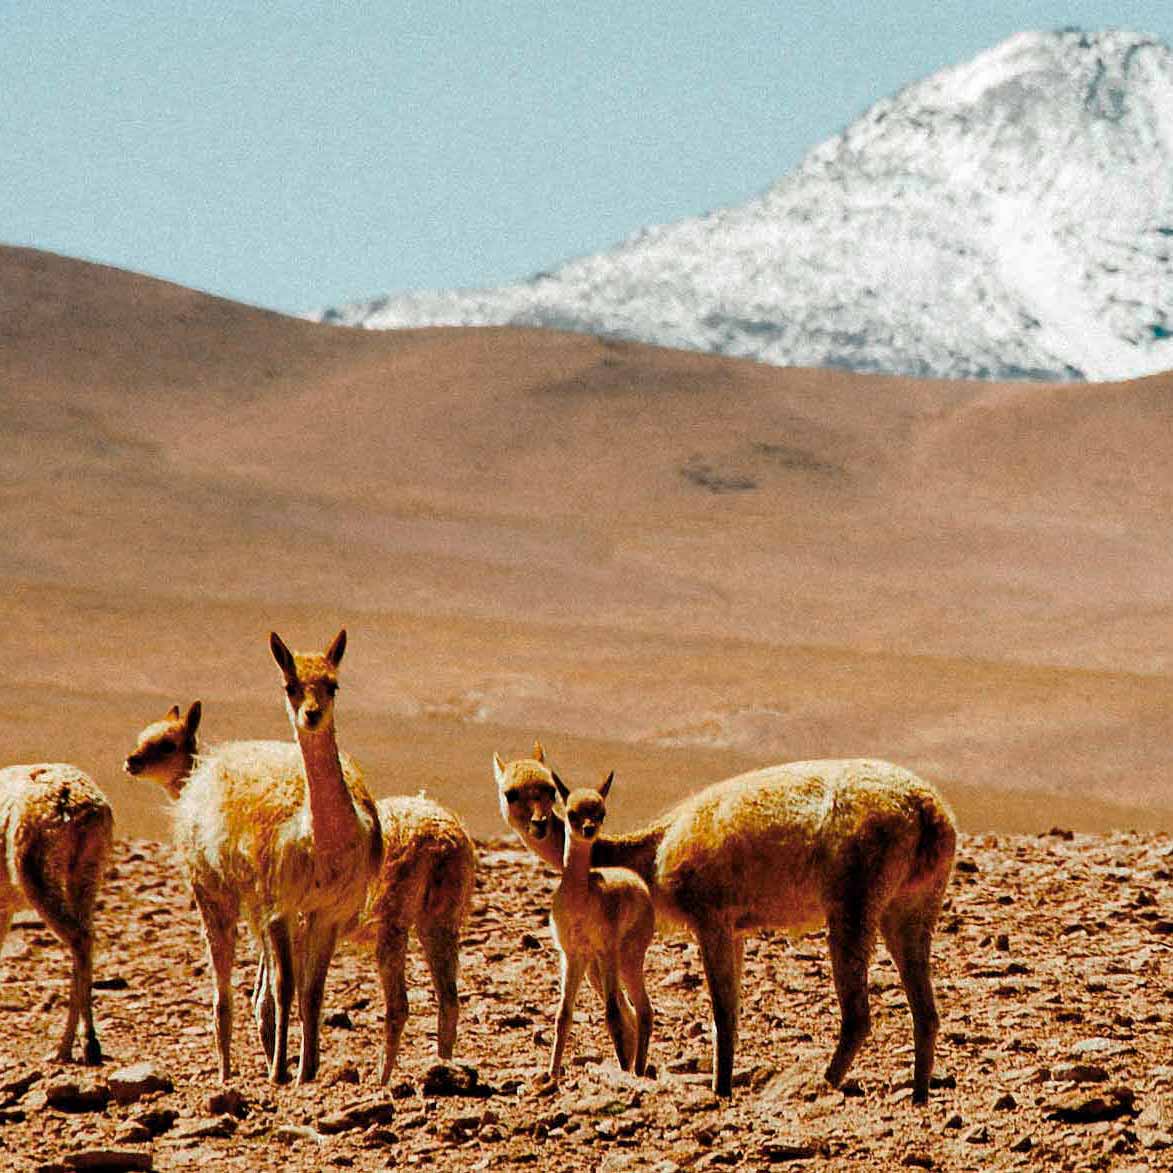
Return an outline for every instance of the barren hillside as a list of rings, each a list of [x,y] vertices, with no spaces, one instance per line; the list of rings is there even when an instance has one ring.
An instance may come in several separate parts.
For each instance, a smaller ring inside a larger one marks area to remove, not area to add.
[[[0,761],[70,759],[92,772],[115,799],[122,834],[166,834],[162,797],[119,776],[134,731],[173,703],[202,698],[209,738],[287,734],[266,636],[274,626],[295,646],[316,646],[344,623],[352,634],[339,718],[342,737],[382,793],[427,788],[486,835],[498,828],[489,756],[523,750],[540,734],[571,776],[614,768],[627,785],[619,822],[634,823],[700,783],[773,760],[867,754],[897,759],[941,783],[967,828],[1038,831],[1049,826],[1169,828],[1173,809],[1173,552],[1168,520],[1173,499],[1173,375],[1116,385],[1021,386],[922,382],[793,369],[516,328],[365,333],[289,319],[102,267],[11,247],[0,251],[0,649],[9,683],[0,698]]]

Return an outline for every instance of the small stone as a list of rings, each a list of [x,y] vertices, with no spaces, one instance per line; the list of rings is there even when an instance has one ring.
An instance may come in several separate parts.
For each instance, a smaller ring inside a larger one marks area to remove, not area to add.
[[[1094,1054],[1107,1056],[1125,1053],[1131,1050],[1129,1046],[1116,1040],[1100,1036],[1081,1040],[1072,1046],[1069,1053],[1076,1058]]]
[[[422,1093],[426,1096],[462,1096],[484,1098],[494,1094],[494,1090],[491,1086],[481,1083],[477,1072],[473,1067],[463,1064],[453,1064],[442,1063],[431,1066],[425,1076]]]
[[[232,1115],[224,1114],[214,1118],[197,1120],[182,1126],[172,1134],[177,1139],[205,1139],[226,1138],[234,1135],[238,1127],[238,1122]]]
[[[1011,1152],[1020,1153],[1024,1153],[1029,1151],[1033,1148],[1034,1142],[1033,1138],[1030,1134],[1024,1133],[1014,1140],[1009,1147]]]
[[[319,1144],[324,1142],[324,1136],[312,1127],[307,1125],[293,1125],[285,1124],[277,1127],[272,1134],[273,1139],[283,1144],[292,1144],[305,1139]]]
[[[791,1142],[776,1140],[771,1140],[761,1146],[761,1156],[771,1163],[779,1163],[800,1160],[807,1160],[819,1155],[820,1150],[819,1146],[809,1143]]]
[[[137,1120],[129,1120],[115,1132],[115,1140],[121,1144],[139,1144],[148,1143],[155,1138],[148,1127]]]
[[[353,1022],[346,1010],[338,1010],[324,1017],[324,1024],[329,1027],[348,1030],[353,1029]]]
[[[91,1081],[78,1082],[67,1078],[53,1080],[45,1089],[46,1103],[51,1107],[63,1112],[76,1113],[104,1110],[111,1098],[110,1090],[106,1085]]]
[[[174,1090],[173,1082],[165,1070],[150,1062],[143,1062],[118,1070],[108,1077],[107,1083],[113,1099],[122,1106],[133,1104],[148,1094],[156,1092],[169,1093]]]
[[[395,1108],[391,1099],[377,1098],[358,1102],[320,1118],[318,1122],[318,1131],[328,1136],[357,1129],[367,1129],[373,1125],[390,1123],[395,1114]]]
[[[1077,1090],[1056,1098],[1043,1107],[1047,1118],[1069,1123],[1090,1123],[1117,1119],[1122,1116],[1134,1114],[1135,1094],[1131,1088],[1119,1086],[1100,1092]]]
[[[205,1108],[210,1116],[220,1116],[227,1115],[240,1119],[247,1117],[250,1109],[246,1098],[239,1090],[227,1088],[210,1094],[205,1104]]]
[[[954,1113],[947,1118],[942,1127],[945,1129],[954,1130],[959,1129],[963,1126],[964,1122],[963,1118],[960,1114]]]
[[[1138,1140],[1142,1147],[1150,1151],[1163,1151],[1173,1148],[1173,1134],[1159,1129],[1142,1129],[1138,1131]]]
[[[999,933],[995,940],[995,948],[1001,952],[1009,952],[1010,948],[1010,941],[1008,933]]]
[[[336,1074],[329,1079],[327,1086],[350,1085],[358,1085],[361,1081],[361,1075],[356,1065],[351,1062],[347,1062],[340,1068]]]
[[[1014,1110],[1018,1106],[1017,1101],[1011,1093],[1005,1093],[994,1102],[993,1107],[994,1111],[1007,1111]]]
[[[934,1168],[935,1163],[933,1157],[929,1154],[920,1150],[916,1150],[906,1153],[901,1162],[902,1166],[929,1169]]]
[[[62,1158],[62,1166],[68,1170],[88,1171],[86,1173],[149,1173],[153,1168],[152,1153],[131,1149],[96,1148],[68,1154]]]
[[[1077,1064],[1060,1064],[1051,1069],[1050,1078],[1058,1082],[1073,1082],[1079,1084],[1107,1081],[1109,1075],[1108,1071],[1099,1065],[1079,1063]]]
[[[172,1128],[178,1118],[178,1112],[170,1108],[154,1107],[139,1113],[133,1118],[133,1122],[140,1124],[148,1130],[152,1137],[156,1137],[165,1133]]]
[[[7,1106],[21,1099],[34,1084],[43,1078],[43,1072],[33,1070],[7,1080],[0,1085],[0,1102]]]
[[[973,1144],[982,1144],[989,1143],[990,1139],[990,1134],[988,1128],[984,1125],[977,1125],[972,1128],[964,1135],[963,1139],[966,1143]]]

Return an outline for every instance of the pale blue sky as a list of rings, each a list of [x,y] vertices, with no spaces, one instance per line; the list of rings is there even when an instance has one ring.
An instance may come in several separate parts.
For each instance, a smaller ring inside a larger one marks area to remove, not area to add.
[[[0,0],[0,242],[30,245],[137,270],[244,301],[295,312],[382,292],[500,283],[612,245],[644,225],[671,221],[751,198],[796,165],[806,150],[842,129],[876,100],[946,65],[959,63],[1024,28],[1126,26],[1173,41],[1173,3],[892,0],[860,16],[855,0],[726,0],[722,3],[614,0],[569,5],[552,0],[373,0],[363,3],[269,0]]]

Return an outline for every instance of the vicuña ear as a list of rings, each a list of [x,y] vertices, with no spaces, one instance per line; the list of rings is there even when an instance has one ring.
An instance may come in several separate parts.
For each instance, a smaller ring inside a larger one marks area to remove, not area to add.
[[[273,656],[278,665],[286,676],[291,678],[296,675],[296,669],[293,654],[276,632],[270,632],[270,648]]]
[[[505,769],[505,765],[499,754],[494,751],[493,758],[494,778],[500,786],[504,781]]]
[[[167,719],[172,720],[177,720],[180,715],[179,705],[173,705],[166,715]]]
[[[188,735],[193,737],[199,726],[202,715],[202,705],[200,700],[194,700],[190,707],[185,719],[185,723]]]
[[[551,771],[554,783],[558,791],[564,802],[568,800],[570,796],[570,791],[556,772]]]
[[[347,633],[344,627],[338,633],[325,653],[325,659],[337,669],[343,657],[346,648],[347,638]]]
[[[543,748],[539,740],[535,740],[533,750],[533,759],[540,763],[544,764],[545,760],[544,755]]]
[[[611,771],[603,782],[599,785],[598,790],[599,794],[604,798],[606,798],[611,787],[614,777],[614,771]]]

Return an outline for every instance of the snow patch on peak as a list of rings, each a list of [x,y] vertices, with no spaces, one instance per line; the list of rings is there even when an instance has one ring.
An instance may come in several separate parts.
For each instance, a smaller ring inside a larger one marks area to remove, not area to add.
[[[1021,33],[965,64],[944,70],[877,104],[841,134],[813,149],[797,169],[747,204],[640,231],[610,251],[578,259],[528,281],[491,289],[409,294],[327,311],[322,320],[379,328],[420,325],[544,325],[748,357],[781,365],[814,365],[939,377],[1116,379],[1173,367],[1173,53],[1158,41],[1123,29],[1098,32]]]

